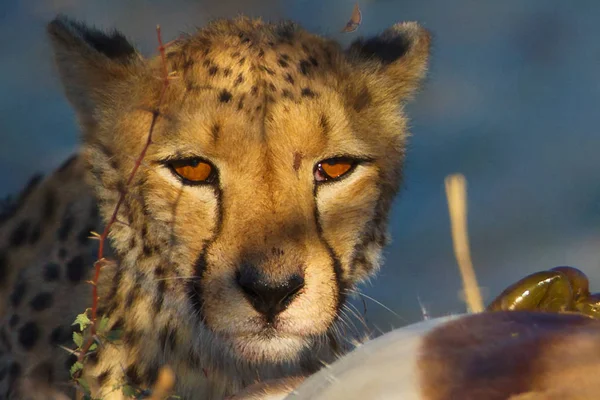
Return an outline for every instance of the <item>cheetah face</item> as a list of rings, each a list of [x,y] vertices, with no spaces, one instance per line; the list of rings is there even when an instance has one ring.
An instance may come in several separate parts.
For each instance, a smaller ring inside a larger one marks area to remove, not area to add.
[[[255,363],[294,360],[323,340],[335,324],[349,289],[378,268],[381,248],[386,242],[386,217],[398,185],[407,132],[400,104],[414,91],[424,74],[430,37],[415,23],[398,24],[375,38],[359,40],[344,52],[333,42],[309,34],[292,24],[271,25],[245,19],[217,22],[189,37],[179,39],[167,48],[165,59],[143,60],[118,32],[109,36],[61,18],[49,26],[67,95],[77,112],[84,134],[84,152],[104,217],[109,218],[121,193],[126,193],[118,218],[127,223],[114,225],[111,238],[124,268],[148,284],[146,305],[158,315],[170,311],[189,323],[196,336],[208,337],[238,359]],[[152,126],[152,138],[140,170],[127,186],[128,176]],[[164,65],[170,74],[169,84],[159,105]]]

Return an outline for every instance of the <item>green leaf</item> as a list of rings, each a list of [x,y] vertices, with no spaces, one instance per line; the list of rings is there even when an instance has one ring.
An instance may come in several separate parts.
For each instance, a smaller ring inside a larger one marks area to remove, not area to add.
[[[98,325],[97,330],[100,334],[101,333],[105,331],[109,321],[109,318],[105,316],[103,316],[100,321]]]
[[[83,369],[83,365],[81,362],[77,361],[71,366],[70,371],[71,376],[73,377],[74,374]]]
[[[73,332],[73,342],[78,346],[76,347],[81,348],[83,343],[83,338],[82,334],[75,332]]]
[[[122,392],[124,396],[129,397],[135,397],[136,393],[136,391],[132,386],[128,385],[124,385],[122,388]]]
[[[89,395],[91,394],[90,387],[89,389],[89,385],[87,382],[84,378],[79,378],[75,381],[77,381],[80,387],[84,392],[84,394]]]
[[[72,325],[76,325],[79,324],[80,326],[80,330],[82,331],[90,325],[91,325],[91,321],[88,317],[86,312],[83,313],[78,315]]]
[[[105,336],[108,341],[111,342],[117,341],[121,339],[123,332],[121,329],[115,329],[108,332],[107,332]]]
[[[98,345],[95,341],[94,343],[91,344],[88,350],[89,351],[93,351],[97,349]]]

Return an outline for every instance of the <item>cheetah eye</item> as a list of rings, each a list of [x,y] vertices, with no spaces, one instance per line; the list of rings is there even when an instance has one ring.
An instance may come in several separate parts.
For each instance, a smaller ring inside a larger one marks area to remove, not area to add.
[[[181,179],[185,183],[190,184],[213,183],[216,177],[216,170],[210,163],[198,158],[190,158],[181,160],[169,161],[167,164],[173,173]]]
[[[357,163],[357,161],[347,158],[330,158],[332,159],[327,159],[320,162],[315,166],[314,177],[317,182],[321,182],[338,179],[346,175],[353,170]]]

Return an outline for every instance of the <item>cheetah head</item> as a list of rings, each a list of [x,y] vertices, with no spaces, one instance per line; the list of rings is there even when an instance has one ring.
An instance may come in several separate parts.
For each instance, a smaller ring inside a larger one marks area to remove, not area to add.
[[[121,285],[139,286],[146,295],[137,299],[139,308],[160,324],[165,313],[170,313],[169,322],[188,326],[193,335],[240,360],[251,363],[298,361],[332,332],[349,289],[378,269],[382,246],[386,245],[388,211],[399,184],[407,132],[402,107],[425,75],[430,40],[427,32],[415,23],[399,23],[375,37],[356,40],[347,50],[332,41],[307,33],[292,23],[270,24],[244,18],[215,22],[192,35],[179,38],[167,46],[164,55],[145,60],[119,32],[106,34],[59,16],[48,27],[66,94],[77,114],[83,135],[83,152],[104,220],[109,219],[121,194],[124,198],[110,237],[124,274]],[[151,130],[152,136],[139,169],[130,183],[126,182]],[[115,308],[124,301],[119,290],[115,295]],[[169,83],[163,95],[165,66]]]

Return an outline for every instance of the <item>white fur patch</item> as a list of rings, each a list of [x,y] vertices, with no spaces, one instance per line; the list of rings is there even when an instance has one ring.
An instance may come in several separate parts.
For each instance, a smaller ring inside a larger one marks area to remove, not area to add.
[[[293,400],[309,399],[313,400],[372,399],[389,399],[418,400],[422,399],[420,390],[417,363],[422,339],[428,332],[444,323],[461,317],[461,315],[456,315],[423,321],[388,333],[363,345],[334,363],[326,367],[306,380],[299,388],[289,395],[286,399]]]

